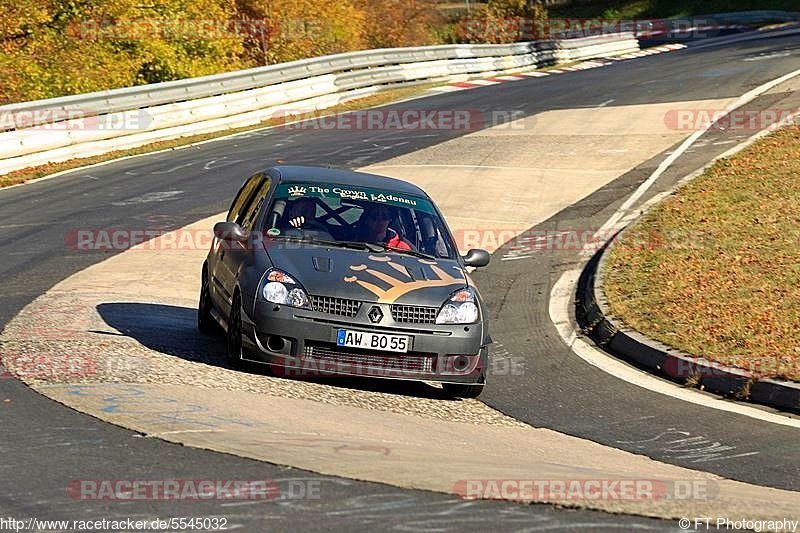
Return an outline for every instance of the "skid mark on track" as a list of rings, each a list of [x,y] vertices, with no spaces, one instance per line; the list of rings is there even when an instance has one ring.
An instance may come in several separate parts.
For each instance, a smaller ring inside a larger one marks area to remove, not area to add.
[[[727,453],[737,451],[737,446],[726,445],[703,436],[692,436],[691,432],[679,430],[675,428],[668,429],[651,438],[634,441],[617,440],[616,444],[627,444],[641,450],[653,450],[654,448],[672,458],[686,460],[693,463],[700,463],[729,460],[761,454],[757,451],[738,453]]]
[[[93,401],[101,413],[122,419],[132,418],[158,429],[154,431],[148,431],[144,436],[148,438],[160,438],[197,433],[223,433],[239,427],[264,431],[259,443],[266,446],[288,444],[294,448],[305,448],[331,450],[340,455],[360,455],[387,456],[391,454],[391,448],[384,445],[346,441],[312,435],[286,437],[282,435],[279,439],[270,439],[268,435],[281,435],[271,424],[239,417],[221,416],[208,407],[168,396],[152,394],[138,386],[73,385],[44,387],[48,389],[63,389],[71,396]]]
[[[183,194],[184,191],[180,190],[174,190],[170,191],[163,191],[147,193],[142,195],[111,203],[116,206],[124,206],[167,201],[172,200]]]

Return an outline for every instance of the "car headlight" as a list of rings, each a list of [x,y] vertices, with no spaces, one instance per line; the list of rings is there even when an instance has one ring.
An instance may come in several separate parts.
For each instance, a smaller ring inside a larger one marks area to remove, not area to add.
[[[438,313],[436,320],[436,324],[465,324],[478,322],[479,313],[474,290],[468,287],[460,290],[453,293],[444,304]]]
[[[279,270],[271,270],[266,277],[267,281],[262,290],[262,295],[268,302],[300,308],[310,308],[310,302],[307,294],[300,284],[293,278],[284,272]]]

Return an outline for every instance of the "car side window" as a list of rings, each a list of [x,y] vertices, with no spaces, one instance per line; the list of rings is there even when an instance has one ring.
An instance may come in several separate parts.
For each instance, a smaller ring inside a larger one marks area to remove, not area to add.
[[[419,224],[421,243],[421,251],[437,257],[452,257],[454,248],[448,245],[448,240],[445,236],[446,234],[439,221],[434,222],[432,217],[416,210],[415,214]]]
[[[227,222],[233,222],[241,224],[245,211],[251,200],[256,189],[261,182],[264,174],[258,173],[249,178],[242,187],[234,200],[227,216]]]
[[[264,178],[254,195],[241,220],[240,224],[244,230],[249,231],[253,230],[253,225],[257,217],[263,203],[269,193],[271,184],[271,180],[269,176],[264,176]]]

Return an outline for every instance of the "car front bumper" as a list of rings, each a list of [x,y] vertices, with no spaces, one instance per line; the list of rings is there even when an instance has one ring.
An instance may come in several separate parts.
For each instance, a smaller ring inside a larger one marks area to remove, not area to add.
[[[484,383],[488,361],[488,348],[483,323],[460,325],[414,324],[394,322],[388,304],[366,304],[356,317],[345,317],[273,304],[258,299],[248,308],[253,310],[252,316],[243,317],[245,353],[245,360],[269,364],[281,375],[303,377],[353,376],[393,379],[421,380],[465,384]],[[339,347],[336,342],[339,329],[408,336],[412,338],[410,350],[405,353]],[[373,307],[380,308],[384,318],[377,324],[371,322],[366,312]]]

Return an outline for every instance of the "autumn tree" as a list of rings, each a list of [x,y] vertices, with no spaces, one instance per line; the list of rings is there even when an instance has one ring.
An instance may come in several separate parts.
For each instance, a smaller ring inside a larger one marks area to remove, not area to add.
[[[541,5],[520,0],[489,0],[480,11],[453,31],[453,20],[444,20],[435,3],[425,0],[68,0],[3,0],[0,4],[0,104],[180,79],[366,48],[393,47],[434,44],[442,40],[462,42],[510,42],[519,37],[509,22],[518,17],[543,17]]]
[[[459,22],[456,32],[457,39],[461,42],[476,43],[509,43],[522,40],[531,40],[534,26],[547,18],[547,11],[541,1],[521,0],[489,0],[484,11],[478,17],[469,17]]]
[[[364,14],[348,0],[338,0],[333,2],[314,0],[237,0],[238,13],[255,29],[246,39],[246,55],[251,62],[263,65],[365,48],[366,44],[363,37]]]
[[[0,101],[30,100],[214,73],[238,68],[242,47],[240,37],[215,31],[209,34],[197,30],[210,21],[218,21],[222,26],[235,11],[234,0],[162,0],[158,3],[149,4],[136,0],[5,0],[0,10]]]
[[[364,24],[365,39],[369,48],[377,48],[417,46],[435,43],[437,39],[435,33],[435,29],[444,23],[443,17],[437,9],[428,2],[417,0],[356,0],[357,7],[363,11],[365,19]]]

